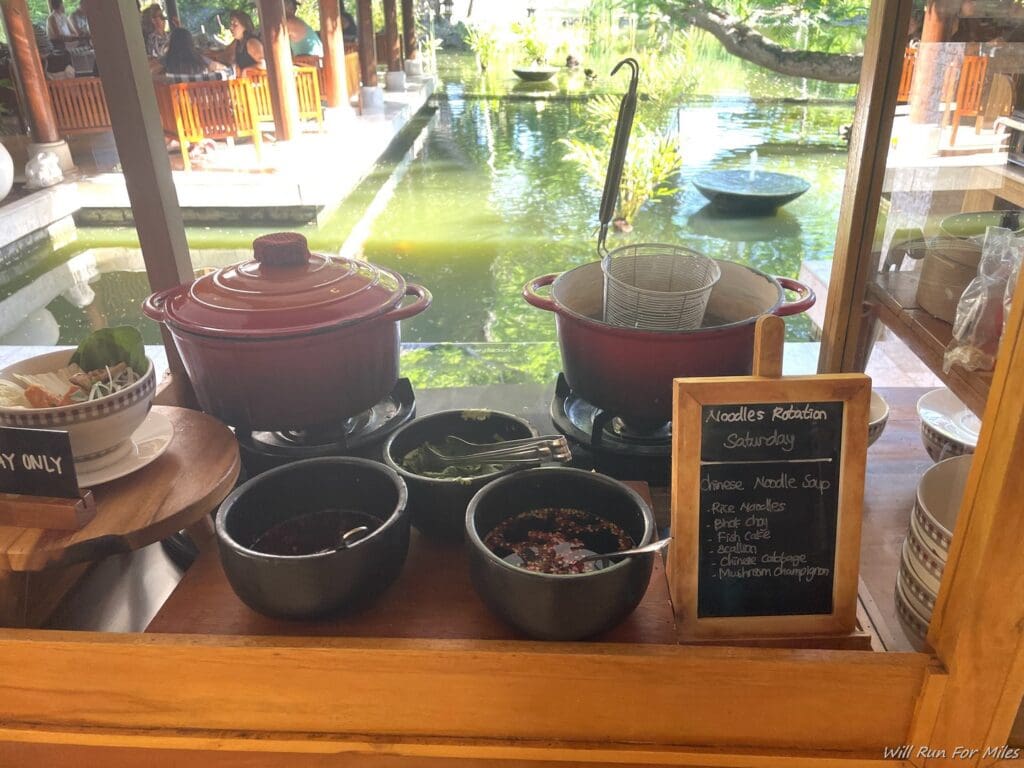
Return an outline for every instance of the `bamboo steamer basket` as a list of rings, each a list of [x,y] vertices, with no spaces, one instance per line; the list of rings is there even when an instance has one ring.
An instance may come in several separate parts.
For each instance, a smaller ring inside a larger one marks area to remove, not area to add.
[[[976,277],[981,254],[981,246],[971,241],[948,238],[937,238],[923,247],[907,253],[912,257],[923,258],[916,295],[917,304],[932,316],[953,324],[959,299],[970,282]]]

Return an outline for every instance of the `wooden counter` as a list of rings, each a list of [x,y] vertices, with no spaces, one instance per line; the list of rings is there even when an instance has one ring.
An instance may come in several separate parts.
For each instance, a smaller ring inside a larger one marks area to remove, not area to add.
[[[495,640],[523,638],[488,612],[470,585],[467,562],[460,544],[444,544],[428,540],[413,529],[409,557],[397,582],[367,611],[331,621],[299,622],[268,619],[247,608],[230,588],[215,550],[200,557],[147,628],[147,632],[228,635],[374,637]],[[881,648],[905,652],[913,649],[898,620],[893,595],[902,542],[905,537],[919,477],[932,464],[921,443],[915,404],[928,389],[895,388],[879,390],[890,406],[890,418],[880,439],[869,449],[861,560],[861,620],[875,633]],[[675,644],[674,622],[660,559],[647,595],[634,615],[599,641],[651,644]],[[543,430],[547,425],[536,404],[544,399],[531,397],[533,390],[523,390],[515,400],[506,392],[506,407],[520,406],[535,426]],[[655,488],[654,505],[659,520],[669,520],[667,490]],[[439,390],[420,396],[429,406],[448,397]]]
[[[289,621],[266,618],[246,607],[232,591],[221,566],[216,550],[202,554],[147,628],[147,632],[228,635],[264,635],[509,640],[527,639],[489,612],[472,588],[463,544],[433,542],[413,529],[408,556],[399,578],[370,608],[352,615],[323,621]],[[598,639],[602,642],[675,645],[673,616],[664,570],[659,556],[648,591],[638,609],[621,624]],[[646,486],[636,484],[637,490],[647,497]]]
[[[222,423],[204,413],[177,407],[153,406],[153,410],[169,419],[175,434],[165,453],[143,469],[92,489],[98,513],[82,529],[72,531],[0,526],[0,626],[37,626],[44,622],[64,594],[78,581],[90,563],[112,555],[138,549],[198,524],[197,537],[209,534],[208,516],[234,487],[240,468],[238,447],[231,432]]]
[[[777,766],[770,754],[804,754],[808,766],[852,760],[857,766],[884,766],[880,746],[905,742],[913,727],[918,699],[940,692],[945,673],[932,657],[924,654],[681,646],[677,644],[663,571],[657,568],[645,599],[630,619],[602,638],[582,643],[527,642],[488,613],[473,591],[459,549],[414,538],[403,574],[374,607],[351,617],[316,623],[277,622],[252,613],[230,590],[214,553],[202,555],[143,635],[0,630],[0,655],[11,667],[45,671],[46,682],[0,686],[8,717],[0,731],[0,766],[8,745],[16,765],[54,754],[83,764],[126,765],[159,733],[164,748],[147,765],[172,765],[218,751],[223,765],[232,765],[230,753],[259,751],[271,752],[263,764],[390,766],[443,764],[446,757],[493,765],[545,764],[549,760],[584,763]],[[914,404],[923,390],[884,390],[892,411],[884,434],[869,451],[863,550],[863,601],[880,636],[890,649],[909,649],[893,611],[892,590],[918,476],[930,463],[920,442]],[[418,398],[421,414],[453,406],[501,404],[542,428],[548,425],[549,387],[503,386],[468,390],[426,390]],[[739,732],[752,760],[744,763],[734,747]],[[37,751],[35,743],[61,741],[61,752]],[[664,489],[654,489],[655,506],[666,513]]]

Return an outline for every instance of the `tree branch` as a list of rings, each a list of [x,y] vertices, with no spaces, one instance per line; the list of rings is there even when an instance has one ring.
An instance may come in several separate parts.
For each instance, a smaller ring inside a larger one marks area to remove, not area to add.
[[[692,25],[713,34],[728,52],[767,69],[786,75],[839,83],[858,83],[863,56],[855,54],[841,54],[785,48],[755,30],[736,17],[699,0],[657,0],[658,7],[675,23],[682,26]]]

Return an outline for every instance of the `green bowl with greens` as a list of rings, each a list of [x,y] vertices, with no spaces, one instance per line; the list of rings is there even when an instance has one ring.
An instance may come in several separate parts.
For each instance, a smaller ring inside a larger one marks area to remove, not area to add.
[[[954,214],[946,217],[941,220],[939,225],[941,232],[947,236],[963,240],[969,240],[982,245],[988,227],[998,227],[1011,230],[1017,235],[1024,234],[1024,211],[1018,210],[996,210],[980,212],[969,212]]]
[[[385,463],[397,472],[407,484],[409,496],[408,508],[413,525],[426,535],[439,539],[460,540],[464,536],[466,508],[473,495],[490,481],[516,469],[497,465],[484,465],[464,467],[442,467],[432,462],[425,447],[428,443],[443,453],[456,453],[446,442],[452,436],[476,443],[490,443],[533,437],[538,434],[527,421],[511,414],[488,409],[460,409],[442,411],[415,419],[397,430],[386,443],[383,450]]]

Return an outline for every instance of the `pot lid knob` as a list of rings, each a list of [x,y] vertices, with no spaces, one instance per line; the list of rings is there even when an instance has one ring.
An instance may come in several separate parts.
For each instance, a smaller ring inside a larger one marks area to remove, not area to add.
[[[302,234],[293,232],[284,232],[265,235],[253,240],[254,257],[256,261],[265,266],[292,266],[306,264],[310,258],[307,240]]]

